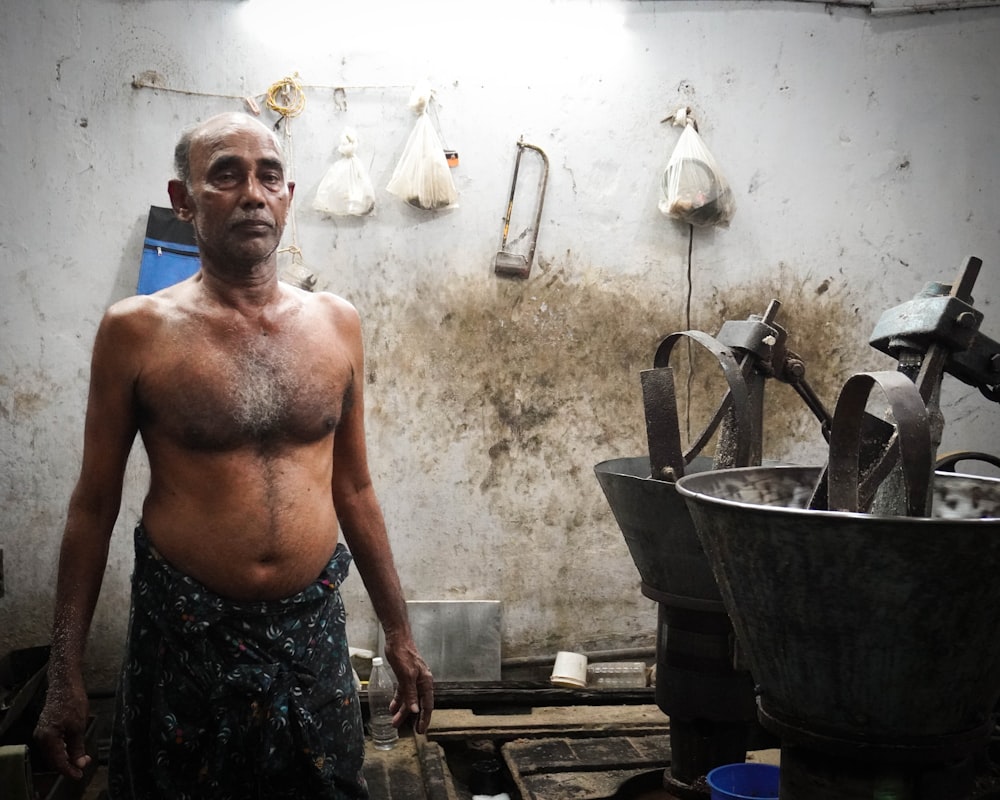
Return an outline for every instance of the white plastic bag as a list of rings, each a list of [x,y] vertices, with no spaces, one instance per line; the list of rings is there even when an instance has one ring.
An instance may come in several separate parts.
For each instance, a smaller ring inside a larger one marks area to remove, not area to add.
[[[430,96],[429,91],[417,89],[411,97],[410,107],[419,115],[386,189],[412,206],[426,210],[439,210],[457,206],[457,194],[441,141],[426,111]]]
[[[675,124],[684,124],[684,129],[671,155],[661,181],[661,198],[658,204],[660,211],[667,216],[699,227],[716,226],[727,227],[735,212],[735,201],[729,186],[716,161],[695,128],[693,119],[679,112],[675,117]]]
[[[342,134],[338,151],[342,156],[327,171],[319,186],[313,205],[316,210],[338,216],[362,216],[370,214],[374,210],[375,202],[374,189],[368,174],[356,152],[358,139],[355,130],[346,127]]]

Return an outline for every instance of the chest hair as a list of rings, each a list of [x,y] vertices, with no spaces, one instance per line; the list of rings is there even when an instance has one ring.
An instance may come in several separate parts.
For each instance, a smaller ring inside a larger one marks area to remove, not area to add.
[[[240,350],[230,362],[227,370],[232,406],[231,411],[233,423],[250,438],[264,437],[279,428],[291,412],[300,382],[291,366],[289,354],[276,350],[267,351],[264,347],[255,344]]]

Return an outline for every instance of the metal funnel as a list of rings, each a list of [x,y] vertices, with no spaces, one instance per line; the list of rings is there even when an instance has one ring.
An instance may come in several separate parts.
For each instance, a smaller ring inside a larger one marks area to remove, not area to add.
[[[798,467],[748,467],[686,476],[677,483],[677,493],[685,498],[726,607],[758,686],[758,712],[763,725],[788,743],[848,756],[900,760],[959,758],[985,746],[1000,691],[1000,481],[938,472],[935,479],[930,517],[886,517],[806,509],[821,469]]]
[[[595,473],[628,546],[643,583],[643,593],[655,600],[683,608],[724,613],[721,596],[684,500],[677,492],[675,483],[651,478],[649,456],[610,459],[595,465]],[[712,469],[712,458],[698,456],[688,467],[689,474]]]
[[[683,497],[676,492],[676,483],[650,478],[650,459],[645,456],[604,461],[594,469],[641,577],[643,594],[658,602],[656,703],[671,719],[671,765],[664,777],[664,786],[678,797],[703,797],[697,785],[713,767],[745,760],[747,750],[754,746],[774,746],[756,720],[753,677],[743,664],[737,664],[735,634]],[[688,467],[689,474],[712,469],[713,459],[697,456]]]

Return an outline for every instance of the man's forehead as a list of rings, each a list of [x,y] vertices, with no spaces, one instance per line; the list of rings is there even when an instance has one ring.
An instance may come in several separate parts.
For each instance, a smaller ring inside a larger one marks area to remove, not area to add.
[[[192,142],[192,149],[201,149],[206,157],[211,158],[235,151],[240,151],[250,148],[259,150],[271,160],[283,161],[281,147],[274,133],[261,123],[244,115],[225,115],[210,119],[197,130]]]

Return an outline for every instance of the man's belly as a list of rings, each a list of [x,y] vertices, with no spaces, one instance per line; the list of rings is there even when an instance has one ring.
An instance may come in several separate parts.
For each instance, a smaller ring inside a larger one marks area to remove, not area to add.
[[[169,563],[222,596],[238,600],[276,599],[293,595],[314,581],[329,561],[338,540],[338,526],[328,483],[314,483],[298,480],[267,483],[255,480],[253,474],[241,473],[241,480],[213,481],[213,490],[205,491],[200,485],[186,489],[173,483],[167,492],[153,484],[143,508],[143,521],[150,543]]]
[[[271,550],[264,556],[257,553],[254,547],[242,547],[242,538],[236,533],[219,534],[193,530],[180,536],[173,527],[165,531],[157,523],[155,514],[151,519],[143,516],[143,525],[154,549],[174,567],[220,595],[235,600],[246,601],[279,599],[294,595],[315,581],[329,561],[337,542],[336,527],[324,536],[302,535],[294,547],[284,547],[277,551]]]

